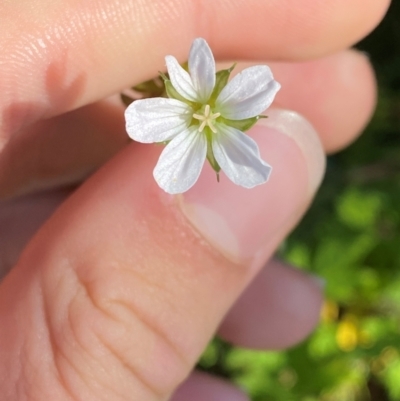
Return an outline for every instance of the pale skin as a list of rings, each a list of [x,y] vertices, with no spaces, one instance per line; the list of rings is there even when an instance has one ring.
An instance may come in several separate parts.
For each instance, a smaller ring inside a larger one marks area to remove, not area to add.
[[[10,272],[0,284],[0,392],[4,401],[40,400],[65,401],[90,400],[154,400],[195,401],[203,399],[246,400],[246,396],[230,385],[212,377],[191,373],[194,364],[215,331],[234,344],[262,349],[280,349],[301,341],[316,326],[323,296],[321,288],[314,279],[271,258],[276,247],[293,228],[310,203],[322,177],[324,167],[323,152],[337,151],[355,139],[369,119],[375,105],[375,80],[367,58],[347,48],[370,32],[382,18],[388,6],[388,0],[265,1],[257,0],[170,1],[98,0],[94,2],[24,0],[0,3],[0,195],[3,199],[0,210],[0,269]],[[152,171],[161,149],[155,145],[129,144],[124,130],[123,107],[105,97],[153,76],[163,69],[164,56],[170,53],[183,62],[194,37],[205,37],[218,60],[237,61],[239,70],[249,64],[268,63],[282,87],[270,116],[250,131],[274,169],[269,183],[254,190],[239,190],[223,179],[217,184],[211,170],[207,169],[191,192],[177,199],[163,193],[153,181]],[[77,189],[60,190],[54,188],[86,181]],[[49,192],[33,195],[35,190],[45,188]],[[24,199],[15,199],[18,194],[28,194]],[[286,108],[304,115],[289,114]],[[57,212],[44,222],[59,204]],[[102,164],[102,168],[87,179]]]

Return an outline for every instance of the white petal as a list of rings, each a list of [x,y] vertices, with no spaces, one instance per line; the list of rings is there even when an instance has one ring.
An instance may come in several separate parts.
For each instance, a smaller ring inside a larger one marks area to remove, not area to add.
[[[207,144],[205,135],[199,133],[197,127],[192,126],[186,131],[181,133],[172,140],[165,148],[161,154],[153,173],[155,179],[160,187],[170,194],[182,193],[186,191],[195,184],[199,176],[205,160],[207,148]]]
[[[207,102],[210,97],[215,85],[215,61],[211,49],[205,40],[201,38],[194,39],[194,41],[190,50],[188,63],[190,75],[192,79],[193,85],[197,93],[198,99],[199,102],[203,103]]]
[[[256,116],[260,114],[270,106],[276,94],[280,88],[280,84],[274,80],[270,69],[266,66],[254,66],[245,69],[231,80],[221,92],[216,101],[216,109],[227,119],[239,120]]]
[[[265,183],[268,179],[272,168],[261,159],[257,144],[249,136],[236,129],[222,124],[218,124],[218,133],[213,136],[212,147],[215,158],[223,171],[235,184],[248,188]]]
[[[172,84],[179,94],[190,101],[197,101],[198,95],[191,78],[188,72],[184,70],[178,62],[175,57],[171,56],[166,56],[165,58],[170,80]]]
[[[174,99],[156,98],[149,98],[151,99],[136,100],[125,110],[126,128],[129,136],[136,141],[146,143],[161,142],[169,140],[184,130],[189,126],[192,116],[192,110],[188,105],[180,101]]]

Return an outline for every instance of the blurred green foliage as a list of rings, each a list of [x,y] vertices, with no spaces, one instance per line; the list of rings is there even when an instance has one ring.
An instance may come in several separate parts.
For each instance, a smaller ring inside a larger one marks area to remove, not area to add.
[[[382,24],[357,47],[369,54],[376,70],[379,84],[379,100],[376,114],[362,137],[347,149],[329,158],[326,178],[312,207],[299,226],[282,247],[281,256],[289,262],[323,277],[327,280],[325,305],[322,313],[321,324],[313,335],[299,346],[285,352],[261,352],[234,348],[218,340],[214,341],[204,354],[200,366],[212,372],[230,378],[245,388],[254,401],[400,401],[400,2],[395,0]]]

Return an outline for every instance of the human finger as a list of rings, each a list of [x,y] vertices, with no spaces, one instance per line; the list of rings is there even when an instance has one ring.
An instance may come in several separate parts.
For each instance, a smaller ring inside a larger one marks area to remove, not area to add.
[[[83,180],[109,159],[130,141],[125,131],[125,123],[123,119],[123,109],[121,105],[110,101],[102,101],[78,109],[74,111],[46,120],[42,120],[23,130],[5,146],[0,155],[0,198],[5,199],[41,190],[75,184]]]
[[[218,58],[239,59],[277,59],[294,60],[318,57],[348,47],[364,36],[380,21],[388,6],[390,0],[327,0],[323,2],[287,0],[276,2],[250,0],[191,2],[185,0],[161,1],[139,1],[127,0],[116,2],[101,0],[85,3],[63,1],[51,2],[51,7],[44,7],[43,0],[30,0],[28,8],[25,1],[0,3],[0,64],[2,68],[0,79],[0,115],[0,143],[6,143],[12,134],[28,124],[44,117],[50,117],[93,102],[153,76],[163,69],[165,54],[172,54],[184,62],[191,41],[199,35],[208,39]]]
[[[264,267],[237,301],[225,318],[219,330],[219,335],[226,340],[236,345],[249,348],[268,349],[280,349],[292,346],[307,337],[318,323],[323,300],[323,280],[293,268],[277,260],[272,260]]]
[[[283,263],[273,259],[264,267],[237,301],[224,320],[219,330],[220,335],[228,341],[240,346],[265,349],[282,348],[290,346],[304,338],[314,327],[318,321],[322,298],[322,289],[319,281],[315,278],[292,268]],[[0,277],[6,274],[17,261],[22,250],[29,240],[62,202],[71,194],[69,190],[42,193],[0,203],[0,247],[2,251],[0,258]]]
[[[5,148],[0,156],[0,197],[8,197],[34,190],[59,186],[83,179],[127,143],[128,138],[125,132],[123,117],[123,108],[113,103],[103,101],[48,120],[42,121],[23,131]],[[317,60],[295,63],[268,63],[282,88],[278,93],[276,101],[281,107],[294,110],[302,114],[316,127],[325,150],[329,152],[340,149],[353,140],[361,131],[370,117],[375,104],[376,94],[376,84],[370,64],[366,57],[355,51],[345,51]],[[235,73],[254,63],[241,62]],[[225,68],[232,63],[220,63],[219,68]]]
[[[54,211],[70,194],[70,190],[66,189],[54,191],[44,192],[37,194],[32,194],[28,196],[6,201],[0,201],[0,280],[15,265],[22,251],[25,246],[44,222],[49,218]]]
[[[87,400],[103,398],[116,398],[115,388],[119,397],[153,400],[164,400],[187,375],[224,315],[286,234],[300,218],[321,180],[324,163],[323,152],[315,132],[308,122],[292,112],[270,110],[270,118],[253,128],[251,133],[258,142],[262,156],[275,167],[269,184],[248,190],[235,186],[224,178],[218,185],[210,169],[206,169],[196,186],[182,196],[172,197],[162,192],[150,176],[161,149],[157,146],[145,145],[129,146],[79,188],[56,212],[28,245],[16,266],[0,285],[0,328],[0,344],[2,355],[0,373],[2,393],[10,399],[19,400],[15,389],[24,388],[24,394],[60,400],[83,397]],[[47,372],[38,378],[37,371]],[[20,366],[24,367],[23,375],[19,371]]]
[[[305,116],[316,128],[324,148],[327,153],[338,151],[351,143],[361,132],[370,119],[375,108],[377,91],[375,75],[369,59],[364,53],[352,49],[343,51],[319,59],[294,63],[280,62],[267,62],[274,74],[276,80],[282,84],[275,100],[275,104],[286,109],[291,109]],[[244,62],[240,64],[240,69],[266,62]],[[231,66],[232,62],[221,63],[221,68],[227,68]]]
[[[248,401],[249,399],[243,392],[232,384],[228,382],[205,373],[197,371],[194,371],[189,377],[175,392],[170,401],[205,401],[203,400],[212,401]]]
[[[271,63],[271,67],[276,71],[276,79],[285,83],[276,98],[276,104],[288,109],[293,109],[308,118],[318,131],[324,148],[327,153],[335,152],[347,146],[359,136],[369,121],[375,109],[377,92],[375,75],[370,62],[363,53],[353,50],[348,50],[320,59],[291,65],[287,63]]]

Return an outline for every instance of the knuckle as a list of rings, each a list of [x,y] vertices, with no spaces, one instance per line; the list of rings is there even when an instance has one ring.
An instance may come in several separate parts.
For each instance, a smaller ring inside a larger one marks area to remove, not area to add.
[[[96,263],[83,263],[74,266],[70,264],[62,269],[62,274],[44,301],[47,309],[47,323],[54,361],[63,388],[71,389],[72,383],[78,382],[88,391],[103,396],[106,392],[119,399],[114,392],[117,387],[120,398],[130,399],[135,392],[139,399],[164,399],[183,379],[191,369],[192,363],[183,356],[178,344],[172,340],[162,321],[162,311],[158,316],[151,316],[149,312],[159,288],[150,288],[152,284],[130,270],[117,265],[105,265],[96,261]],[[121,382],[125,383],[121,391]]]

